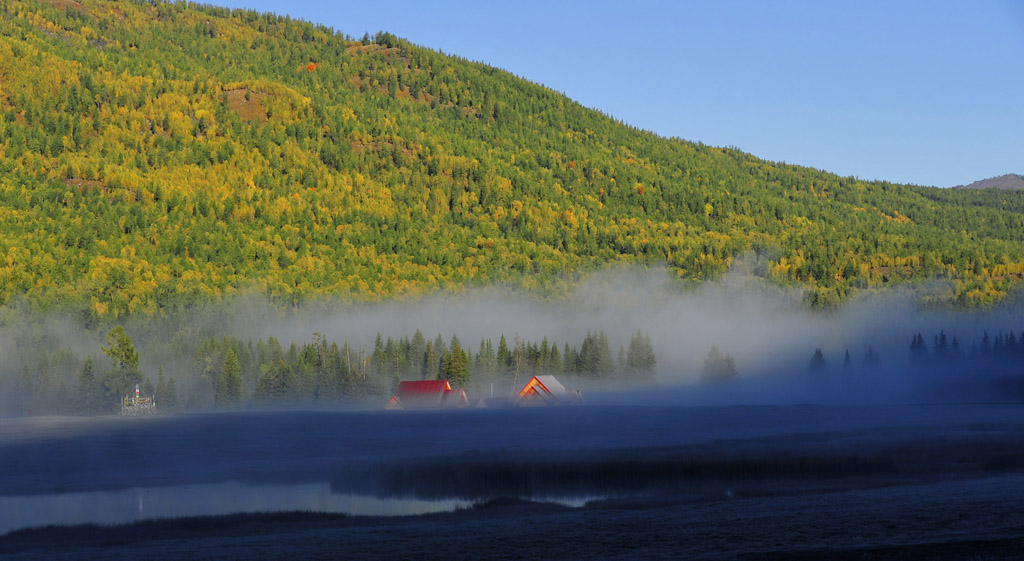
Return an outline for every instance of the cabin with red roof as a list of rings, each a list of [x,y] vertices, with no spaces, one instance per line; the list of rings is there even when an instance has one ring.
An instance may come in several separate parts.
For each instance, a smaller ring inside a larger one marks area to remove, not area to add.
[[[464,407],[469,405],[465,390],[459,389],[452,389],[448,380],[427,380],[425,381],[404,381],[400,383],[397,394],[392,397],[385,406],[386,409],[431,409]]]
[[[582,398],[578,389],[567,389],[552,375],[541,375],[532,377],[514,399],[514,404],[518,406],[543,406],[581,404]]]

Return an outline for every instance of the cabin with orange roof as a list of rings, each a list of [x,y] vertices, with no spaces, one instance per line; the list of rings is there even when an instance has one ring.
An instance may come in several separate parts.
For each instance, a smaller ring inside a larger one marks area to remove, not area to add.
[[[582,404],[582,398],[579,390],[565,388],[553,375],[541,375],[532,377],[513,400],[516,406],[545,406]]]

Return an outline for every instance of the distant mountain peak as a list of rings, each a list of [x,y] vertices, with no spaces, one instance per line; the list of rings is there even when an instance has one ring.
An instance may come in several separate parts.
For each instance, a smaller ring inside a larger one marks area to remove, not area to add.
[[[1024,176],[1017,174],[1007,174],[1000,176],[986,179],[974,182],[968,185],[963,185],[955,187],[957,189],[981,189],[1016,190],[1024,190]]]

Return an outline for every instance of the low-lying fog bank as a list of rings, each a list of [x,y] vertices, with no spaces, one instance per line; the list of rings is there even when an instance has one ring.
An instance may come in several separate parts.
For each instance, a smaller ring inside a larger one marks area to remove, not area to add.
[[[663,272],[620,271],[595,275],[565,298],[549,299],[492,288],[431,295],[417,300],[371,304],[316,302],[285,308],[251,295],[190,307],[187,313],[155,318],[136,317],[98,327],[74,318],[39,317],[14,307],[2,311],[5,324],[0,329],[0,416],[113,412],[138,380],[144,395],[155,394],[162,412],[274,406],[323,407],[382,406],[401,380],[451,377],[474,403],[482,397],[513,395],[532,374],[555,374],[566,386],[584,389],[586,401],[622,401],[631,388],[657,387],[638,401],[685,404],[942,402],[947,401],[1024,401],[1024,326],[1019,298],[985,312],[926,309],[921,306],[923,289],[865,294],[832,311],[809,311],[800,293],[767,286],[742,273],[744,263],[722,281],[687,290]]]

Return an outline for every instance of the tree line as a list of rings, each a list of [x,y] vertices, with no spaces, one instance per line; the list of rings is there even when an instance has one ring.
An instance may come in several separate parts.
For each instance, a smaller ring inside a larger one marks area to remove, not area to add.
[[[31,366],[45,371],[45,376],[8,376],[0,369],[0,386],[22,403],[0,402],[0,409],[87,414],[115,412],[122,396],[132,393],[137,384],[144,396],[154,395],[158,408],[165,411],[239,408],[251,406],[377,402],[394,393],[403,380],[445,380],[480,397],[490,383],[507,392],[538,374],[552,374],[595,383],[651,382],[657,362],[649,335],[639,330],[614,353],[606,333],[589,331],[578,346],[542,339],[539,343],[515,337],[508,341],[502,334],[496,345],[490,338],[481,338],[476,352],[457,337],[428,339],[418,330],[411,336],[384,338],[379,332],[372,349],[355,348],[348,342],[328,341],[324,335],[316,332],[310,341],[283,346],[275,336],[255,341],[224,337],[206,339],[196,348],[185,373],[167,376],[160,365],[155,381],[139,368],[139,354],[125,330],[119,326],[108,332],[102,354],[110,365],[101,373],[90,355],[77,370],[56,370],[43,363]],[[62,368],[70,366],[71,360],[65,355]]]
[[[871,344],[858,356],[852,355],[849,349],[844,349],[842,357],[829,359],[820,347],[814,349],[807,363],[806,372],[813,379],[819,379],[837,372],[844,376],[888,370],[923,371],[938,375],[971,375],[1024,377],[1024,330],[1019,337],[1013,330],[999,332],[993,337],[985,330],[980,337],[972,340],[969,348],[960,343],[958,336],[947,334],[944,329],[932,335],[930,344],[921,332],[911,335],[905,358],[884,360]],[[714,343],[704,359],[700,373],[700,382],[716,384],[736,380],[740,375],[731,352],[721,349]]]
[[[911,336],[905,361],[895,363],[897,367],[906,366],[912,371],[923,371],[938,374],[972,374],[992,376],[1024,376],[1024,338],[1019,338],[1013,330],[998,332],[993,338],[986,329],[980,337],[972,340],[969,348],[960,343],[958,336],[947,334],[944,329],[932,335],[929,343],[921,332]],[[858,370],[871,370],[883,364],[882,359],[870,345],[860,360],[855,361],[847,348],[840,362],[841,371],[848,374]],[[823,374],[830,370],[829,363],[821,349],[816,348],[808,364],[808,372],[812,374]]]

